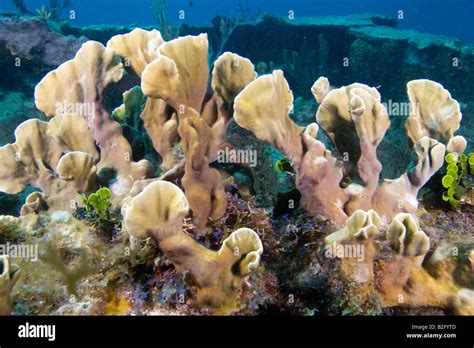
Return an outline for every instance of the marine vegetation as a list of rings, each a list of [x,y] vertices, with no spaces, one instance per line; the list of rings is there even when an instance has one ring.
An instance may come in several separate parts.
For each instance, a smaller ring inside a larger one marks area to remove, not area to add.
[[[84,196],[82,199],[82,203],[84,204],[87,218],[93,219],[107,220],[110,216],[109,210],[112,204],[111,201],[111,191],[107,188],[101,188],[95,192],[89,195],[88,197]]]
[[[455,208],[457,208],[462,201],[469,195],[472,195],[472,190],[474,186],[474,153],[470,152],[469,156],[463,153],[459,154],[453,153],[446,155],[445,160],[447,164],[446,169],[446,173],[442,178],[442,186],[448,190],[443,193],[442,198]]]
[[[77,283],[82,279],[91,274],[97,272],[96,268],[89,264],[89,257],[86,252],[81,253],[77,258],[77,262],[70,262],[75,264],[74,266],[68,267],[54,248],[51,243],[46,244],[44,253],[41,257],[41,261],[50,266],[54,270],[60,273],[63,281],[65,283],[68,294],[72,295],[76,294]]]
[[[106,187],[102,187],[95,192],[90,194],[89,196],[83,195],[81,202],[85,207],[80,207],[78,205],[72,215],[79,220],[84,220],[89,225],[93,227],[96,233],[106,236],[112,236],[114,232],[120,229],[120,225],[123,217],[116,211],[111,211],[112,202],[111,201],[112,195],[110,190]]]
[[[52,11],[51,13],[44,5],[42,7],[36,10],[38,17],[45,21],[47,21],[51,19],[53,15]]]
[[[160,31],[163,35],[166,40],[170,40],[178,37],[180,30],[180,26],[174,27],[170,25],[169,18],[169,5],[167,0],[151,0],[151,8],[154,16],[158,22]]]
[[[50,20],[54,20],[56,21],[60,19],[62,12],[72,6],[72,0],[49,0],[48,5],[43,5],[35,10],[38,17],[46,21]],[[33,12],[26,7],[24,0],[11,0],[17,10],[23,15],[28,14],[33,14]]]
[[[22,14],[32,14],[32,13],[26,6],[24,2],[24,0],[12,0],[12,2],[16,9]]]

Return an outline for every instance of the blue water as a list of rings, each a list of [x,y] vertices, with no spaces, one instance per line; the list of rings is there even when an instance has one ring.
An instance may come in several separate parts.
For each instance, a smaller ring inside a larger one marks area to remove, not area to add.
[[[474,0],[290,0],[240,0],[249,11],[245,13],[246,18],[252,20],[260,13],[272,13],[279,16],[287,16],[289,10],[293,10],[296,16],[315,16],[348,15],[358,13],[375,13],[392,17],[396,17],[399,10],[404,10],[404,19],[398,22],[400,28],[417,30],[417,31],[456,37],[466,42],[474,43]],[[72,0],[77,16],[73,23],[80,26],[95,24],[129,24],[148,25],[157,24],[151,9],[151,0]],[[178,10],[184,10],[186,18],[184,22],[191,25],[196,24],[207,24],[215,15],[239,16],[238,6],[239,0],[169,0],[169,12],[171,22],[178,23]],[[25,4],[31,9],[35,9],[48,2],[47,0],[25,0]],[[9,0],[0,0],[0,8],[10,10],[14,8]]]

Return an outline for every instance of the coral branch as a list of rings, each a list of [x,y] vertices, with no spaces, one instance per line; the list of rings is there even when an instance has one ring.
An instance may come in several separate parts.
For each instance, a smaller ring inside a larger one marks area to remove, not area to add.
[[[237,123],[242,127],[253,132],[256,137],[271,144],[289,158],[296,173],[296,184],[301,193],[304,207],[310,212],[318,212],[334,219],[339,223],[344,223],[346,218],[342,209],[347,198],[338,183],[342,180],[342,172],[336,165],[336,160],[320,141],[315,140],[318,130],[317,124],[311,124],[305,129],[296,125],[289,117],[289,113],[292,107],[293,95],[281,71],[274,71],[272,75],[264,75],[248,85],[236,98],[234,117]]]
[[[71,115],[79,115],[85,118],[89,123],[92,135],[101,150],[101,159],[98,165],[99,169],[106,167],[112,168],[117,171],[118,181],[112,186],[112,190],[118,197],[126,194],[135,180],[146,177],[150,172],[150,166],[148,162],[143,160],[137,163],[131,162],[132,150],[128,142],[124,137],[120,125],[112,120],[102,104],[104,90],[110,83],[119,81],[122,77],[124,70],[122,64],[117,62],[117,57],[112,49],[108,48],[97,42],[89,41],[82,46],[73,59],[63,64],[55,70],[47,74],[35,89],[35,99],[37,107],[48,116]]]
[[[358,210],[348,219],[346,227],[326,238],[327,248],[333,243],[340,243],[348,245],[362,245],[364,249],[364,260],[346,257],[341,252],[340,269],[345,280],[355,282],[369,292],[375,290],[381,295],[384,307],[394,307],[417,308],[425,306],[438,307],[447,309],[458,315],[472,315],[474,311],[474,298],[472,289],[472,284],[469,280],[471,270],[463,266],[472,252],[472,246],[453,255],[452,250],[458,250],[449,245],[442,246],[435,250],[432,256],[426,260],[426,256],[430,248],[430,242],[427,236],[420,228],[412,215],[403,213],[396,215],[388,227],[384,238],[379,231],[381,227],[380,217],[373,211],[367,213]],[[381,254],[387,252],[387,248],[378,248],[379,243],[389,244],[389,255]]]
[[[415,213],[418,206],[417,196],[418,192],[434,173],[440,169],[444,162],[445,146],[430,138],[424,137],[415,144],[414,150],[416,151],[418,158],[417,164],[399,178],[394,180],[386,180],[377,190],[373,198],[372,204],[380,214],[390,219],[399,212]]]
[[[19,278],[20,272],[20,268],[16,265],[11,263],[10,258],[4,255],[0,255],[0,315],[10,315],[12,310],[12,305],[11,292]]]
[[[0,178],[0,189],[4,192],[17,193],[23,190],[27,184],[41,189],[48,207],[69,205],[70,200],[79,197],[77,193],[82,193],[94,188],[96,172],[95,166],[98,160],[98,155],[92,138],[89,132],[86,122],[79,116],[56,116],[49,123],[35,119],[26,121],[19,125],[15,133],[16,143],[6,145],[0,148],[0,155],[2,166]]]
[[[447,144],[455,132],[459,129],[462,116],[460,109],[459,103],[451,97],[450,93],[441,84],[428,80],[412,80],[407,85],[407,91],[411,106],[411,112],[406,124],[407,134],[412,146],[419,140],[426,136]]]
[[[242,228],[232,233],[224,242],[219,251],[212,251],[199,244],[183,231],[183,221],[188,212],[189,206],[185,195],[178,187],[170,183],[162,181],[157,181],[147,186],[142,193],[133,198],[130,207],[126,210],[124,220],[126,228],[130,235],[140,238],[153,237],[158,243],[160,248],[175,266],[178,271],[189,272],[197,287],[197,295],[196,302],[199,306],[209,308],[218,314],[230,313],[238,308],[237,302],[242,285],[249,273],[258,267],[263,248],[259,237],[253,230]]]

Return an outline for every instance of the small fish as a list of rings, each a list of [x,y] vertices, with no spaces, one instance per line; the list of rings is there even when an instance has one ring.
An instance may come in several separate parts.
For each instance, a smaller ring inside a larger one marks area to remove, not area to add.
[[[189,3],[189,7],[192,7],[193,5],[193,0],[190,0]]]
[[[345,175],[341,181],[340,186],[343,188],[345,188],[349,186],[352,182],[352,178],[348,175],[346,175],[346,177]]]
[[[278,172],[283,173],[293,174],[294,173],[294,169],[293,169],[289,160],[287,159],[280,159],[282,160],[278,160],[275,164],[275,167]]]

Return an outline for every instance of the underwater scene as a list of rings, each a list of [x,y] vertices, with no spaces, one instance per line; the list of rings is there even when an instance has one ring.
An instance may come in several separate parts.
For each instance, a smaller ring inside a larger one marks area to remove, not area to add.
[[[474,3],[470,0],[440,1],[265,0],[0,0],[0,315],[148,316],[271,315],[312,316],[474,316],[474,303]]]

